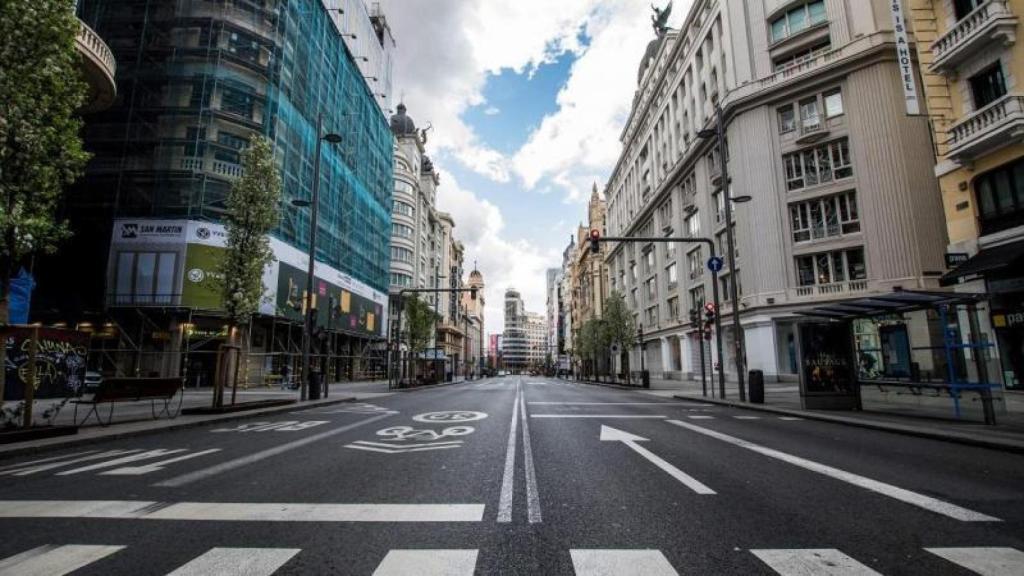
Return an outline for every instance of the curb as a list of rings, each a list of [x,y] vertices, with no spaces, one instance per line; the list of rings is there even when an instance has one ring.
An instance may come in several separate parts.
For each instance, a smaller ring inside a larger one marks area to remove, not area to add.
[[[344,403],[357,402],[357,397],[345,397],[337,399],[330,399],[313,404],[295,404],[233,413],[187,422],[177,422],[165,426],[123,431],[84,437],[68,436],[60,438],[64,441],[26,446],[11,445],[10,449],[0,448],[0,460],[16,456],[63,449],[76,446],[85,445],[120,439],[130,438],[172,431],[194,428],[211,424],[217,424],[245,419],[256,416],[273,415],[289,412],[301,411]]]
[[[801,410],[788,409],[742,403],[726,400],[680,395],[674,395],[673,398],[692,402],[711,404],[754,411],[799,417],[804,419],[820,421],[900,434],[1001,451],[1024,454],[1024,442],[995,439],[988,439],[951,432],[943,432],[899,424],[864,420]]]

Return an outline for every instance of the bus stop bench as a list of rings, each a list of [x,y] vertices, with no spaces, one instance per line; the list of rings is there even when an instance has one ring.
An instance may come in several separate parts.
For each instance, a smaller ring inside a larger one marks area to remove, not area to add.
[[[165,415],[171,419],[176,418],[180,412],[184,396],[181,378],[113,378],[102,381],[93,395],[71,400],[75,404],[74,419],[76,425],[83,425],[94,415],[101,426],[109,426],[112,421],[114,404],[150,400],[153,420]],[[82,422],[78,421],[77,415],[79,405],[90,406]],[[109,409],[106,421],[101,416],[99,406],[108,403]],[[177,395],[180,400],[174,407],[172,400]],[[163,402],[163,407],[158,411],[158,402]]]

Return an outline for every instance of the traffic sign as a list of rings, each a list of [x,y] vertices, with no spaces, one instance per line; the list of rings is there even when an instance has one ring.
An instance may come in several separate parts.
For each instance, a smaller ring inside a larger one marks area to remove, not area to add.
[[[715,256],[709,259],[707,263],[707,267],[711,272],[716,273],[720,272],[724,266],[724,260],[720,257]]]

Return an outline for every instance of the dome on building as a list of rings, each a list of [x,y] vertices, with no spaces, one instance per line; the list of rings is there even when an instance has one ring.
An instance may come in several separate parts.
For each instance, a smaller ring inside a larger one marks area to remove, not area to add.
[[[652,40],[648,45],[639,67],[638,74],[638,83],[642,80],[645,73],[648,68],[652,63],[652,61],[656,56],[665,37],[660,37]]]
[[[484,283],[483,277],[479,270],[474,269],[469,276],[469,284],[472,286],[482,286]]]
[[[397,106],[397,113],[390,118],[390,126],[392,131],[395,136],[415,136],[417,131],[415,124],[412,118],[406,114],[407,109],[403,102]]]

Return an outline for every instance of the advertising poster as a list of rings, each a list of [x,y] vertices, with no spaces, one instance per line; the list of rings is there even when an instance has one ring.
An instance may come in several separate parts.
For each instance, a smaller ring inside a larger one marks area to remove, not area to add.
[[[64,398],[79,395],[84,383],[89,343],[89,335],[81,332],[48,328],[38,328],[39,339],[36,358],[37,384],[34,395],[35,399]],[[11,326],[0,330],[6,349],[4,401],[17,401],[25,398],[25,388],[28,377],[32,335],[36,328]]]
[[[806,323],[799,325],[800,379],[801,395],[807,408],[836,409],[853,409],[858,407],[859,389],[856,377],[852,331],[848,323]]]
[[[383,305],[370,300],[316,276],[314,287],[313,299],[314,307],[317,311],[317,327],[375,337],[383,337]],[[299,322],[303,320],[307,272],[282,262],[279,267],[277,293],[277,315]]]
[[[186,251],[182,295],[182,306],[203,310],[223,310],[222,286],[218,267],[224,255],[224,249],[220,247],[198,244],[189,244]]]

